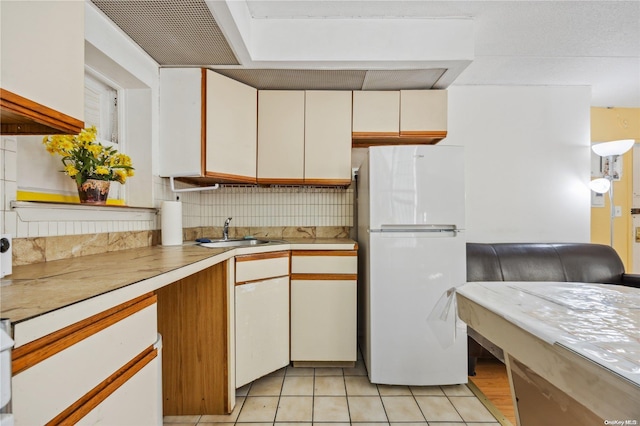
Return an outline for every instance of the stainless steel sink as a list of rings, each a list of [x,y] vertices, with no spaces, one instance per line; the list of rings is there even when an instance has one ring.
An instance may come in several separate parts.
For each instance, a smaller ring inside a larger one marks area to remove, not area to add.
[[[227,240],[213,240],[209,242],[203,242],[199,243],[200,246],[208,248],[225,248],[236,247],[253,246],[265,244],[270,242],[266,240],[252,239],[229,239]]]

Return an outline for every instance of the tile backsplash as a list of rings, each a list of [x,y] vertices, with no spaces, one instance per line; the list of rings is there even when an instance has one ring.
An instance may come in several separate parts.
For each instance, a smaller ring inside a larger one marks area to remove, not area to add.
[[[17,236],[16,227],[16,213],[11,210],[10,205],[11,201],[16,199],[17,187],[17,141],[15,137],[11,136],[0,136],[0,233],[12,234],[14,238]]]
[[[177,196],[183,203],[183,226],[186,228],[202,226],[222,226],[226,218],[233,217],[232,226],[244,227],[353,227],[354,192],[353,188],[327,187],[301,187],[289,186],[269,187],[247,186],[223,186],[216,190],[194,192],[172,193],[166,179],[157,178],[156,183],[156,194],[160,194],[159,200],[175,200]]]
[[[354,187],[301,187],[289,186],[267,187],[234,185],[222,186],[218,189],[198,192],[172,192],[168,179],[154,176],[153,185],[155,203],[158,211],[151,209],[141,212],[131,209],[87,211],[78,206],[67,208],[41,206],[12,208],[11,202],[15,200],[18,188],[16,167],[17,147],[15,138],[3,136],[0,152],[0,163],[3,167],[0,176],[0,200],[2,204],[0,231],[14,235],[14,265],[20,265],[158,244],[160,240],[161,201],[179,198],[183,203],[183,225],[185,241],[204,236],[217,236],[226,218],[232,217],[230,236],[250,235],[272,238],[321,238],[348,237],[353,226],[354,202]],[[176,188],[183,188],[188,186],[177,181]]]

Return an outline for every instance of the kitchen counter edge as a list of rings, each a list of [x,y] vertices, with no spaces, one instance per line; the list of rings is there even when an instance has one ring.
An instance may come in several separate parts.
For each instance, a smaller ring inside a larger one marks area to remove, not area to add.
[[[237,255],[286,250],[351,250],[357,247],[357,243],[350,239],[295,239],[271,242],[262,246],[219,249],[203,248],[191,241],[179,246],[155,246],[131,249],[22,266],[14,267],[12,275],[3,278],[0,286],[1,308],[0,317],[8,319],[15,324],[124,288],[132,297],[152,291],[227,260]]]

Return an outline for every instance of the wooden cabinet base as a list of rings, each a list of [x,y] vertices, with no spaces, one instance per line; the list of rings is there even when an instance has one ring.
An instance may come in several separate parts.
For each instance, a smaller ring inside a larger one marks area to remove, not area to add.
[[[158,329],[163,338],[163,415],[229,414],[233,408],[229,398],[228,383],[228,341],[226,263],[221,263],[158,290]]]

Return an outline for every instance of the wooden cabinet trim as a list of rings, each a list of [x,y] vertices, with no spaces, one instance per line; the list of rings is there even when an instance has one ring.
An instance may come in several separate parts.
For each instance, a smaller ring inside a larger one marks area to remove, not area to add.
[[[304,184],[308,185],[323,186],[347,186],[351,184],[351,180],[347,179],[312,179],[304,178]]]
[[[238,262],[250,261],[270,259],[279,258],[287,258],[291,255],[289,251],[279,251],[275,252],[271,252],[259,253],[243,255],[239,255],[235,257],[235,261]]]
[[[294,250],[292,252],[292,256],[351,256],[357,256],[357,250]]]
[[[401,141],[404,137],[415,137],[434,138],[439,137],[444,138],[447,134],[447,130],[441,131],[400,131],[400,137]]]
[[[425,145],[436,144],[447,136],[447,131],[404,131],[399,134],[395,134],[380,132],[373,132],[369,133],[361,132],[352,132],[352,147],[361,148],[384,145],[420,144]]]
[[[156,294],[148,293],[137,298],[70,325],[62,329],[13,350],[12,374],[15,375],[39,363],[85,339],[132,315],[157,302]]]
[[[215,179],[216,182],[223,183],[240,183],[257,184],[257,178],[255,177],[238,175],[230,174],[215,172],[206,171],[204,175],[207,178]]]
[[[0,108],[2,111],[2,122],[0,130],[0,134],[51,134],[60,133],[77,134],[84,128],[84,122],[60,112],[4,89],[0,89]]]
[[[291,274],[291,281],[298,280],[327,280],[325,281],[343,280],[353,281],[357,280],[357,274],[338,274],[316,273],[299,273],[295,274]]]
[[[158,296],[158,331],[163,337],[162,371],[163,391],[163,415],[209,414],[227,414],[231,413],[229,389],[230,340],[229,331],[229,300],[227,276],[228,260],[214,265],[157,290]]]
[[[279,278],[287,278],[290,276],[287,274],[284,275],[272,276],[266,278],[262,278],[254,280],[238,282],[235,283],[235,287],[240,286],[248,284],[252,284]]]
[[[269,185],[301,185],[305,184],[304,179],[282,178],[263,178],[257,177],[258,184]]]
[[[204,176],[206,169],[206,139],[207,131],[206,127],[207,109],[206,105],[207,87],[206,69],[202,67],[201,72],[201,136],[201,154],[200,159],[201,175]]]
[[[157,357],[157,350],[150,346],[102,382],[66,409],[53,419],[48,422],[46,426],[53,425],[74,425],[106,399],[131,378],[154,359]]]

